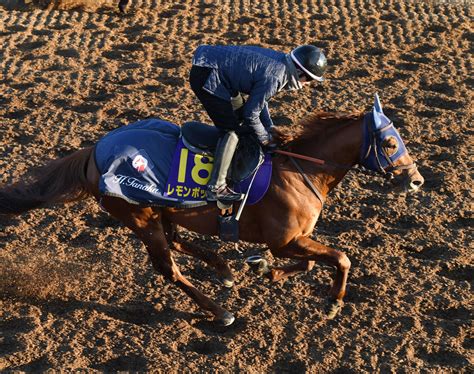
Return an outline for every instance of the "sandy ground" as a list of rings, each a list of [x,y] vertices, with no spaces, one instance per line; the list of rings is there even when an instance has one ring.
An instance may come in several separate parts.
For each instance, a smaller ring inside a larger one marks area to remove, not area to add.
[[[101,210],[92,199],[77,204],[34,211],[14,218],[0,217],[0,369],[34,372],[49,369],[124,370],[174,372],[435,372],[473,372],[472,297],[472,177],[467,166],[472,159],[472,22],[472,8],[467,1],[394,1],[184,0],[177,2],[158,0],[132,0],[129,14],[122,15],[114,10],[13,10],[0,7],[0,166],[2,184],[16,179],[30,167],[90,145],[109,130],[138,119],[156,116],[178,123],[193,119],[208,120],[186,82],[193,50],[201,43],[254,44],[286,51],[299,44],[314,43],[325,49],[330,65],[326,83],[296,93],[282,93],[270,103],[275,122],[285,126],[316,109],[354,111],[370,109],[375,91],[379,93],[389,116],[394,120],[427,181],[421,193],[409,197],[383,193],[380,181],[352,173],[338,187],[329,200],[314,235],[325,244],[344,250],[353,263],[343,315],[328,323],[322,316],[325,297],[333,271],[318,265],[313,271],[274,285],[251,276],[243,259],[258,252],[260,247],[240,242],[241,255],[230,244],[185,233],[188,237],[220,252],[229,260],[238,281],[232,290],[223,290],[208,267],[177,254],[177,262],[201,289],[237,314],[237,321],[227,329],[217,328],[183,293],[154,273],[140,240]]]

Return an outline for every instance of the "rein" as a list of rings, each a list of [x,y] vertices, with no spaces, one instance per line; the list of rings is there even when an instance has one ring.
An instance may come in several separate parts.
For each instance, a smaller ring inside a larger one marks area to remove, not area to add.
[[[396,166],[394,162],[401,154],[393,161],[384,149],[380,149],[387,166],[383,166],[382,161],[379,156],[378,143],[382,141],[377,135],[394,127],[392,122],[380,129],[373,128],[371,124],[373,120],[367,114],[364,118],[363,126],[366,138],[363,142],[362,146],[363,150],[357,164],[362,167],[354,168],[357,172],[372,176],[381,176],[388,180],[392,180],[394,176],[393,172],[397,170],[404,170],[417,169],[416,163],[412,163],[408,165],[402,165]],[[287,151],[276,149],[274,153],[288,156],[298,171],[302,176],[312,191],[324,205],[325,200],[322,194],[308,178],[301,167],[295,159],[300,159],[311,162],[320,167],[326,167],[345,170],[353,169],[353,165],[347,165],[330,162],[320,159]],[[399,136],[398,132],[394,130],[405,151],[403,142]],[[371,168],[370,157],[374,160],[375,165]]]
[[[327,167],[327,166],[340,169],[349,170],[353,168],[352,166],[348,166],[339,164],[329,163],[324,160],[303,155],[287,151],[279,150],[275,150],[274,153],[276,153],[288,156],[291,161],[303,178],[307,184],[310,189],[316,196],[321,202],[323,206],[325,202],[325,199],[323,195],[311,181],[295,158],[300,159],[311,162],[319,166],[323,167]],[[381,175],[378,173],[370,170],[364,169],[356,168],[357,171],[368,175]],[[384,176],[386,177],[386,173]]]
[[[345,169],[347,170],[352,168],[352,166],[345,165],[333,163],[328,163],[327,161],[320,159],[307,156],[287,151],[280,150],[276,150],[273,152],[280,154],[300,159],[304,160],[309,161],[317,165],[323,166],[327,166],[336,168]]]
[[[352,166],[347,166],[333,163],[329,163],[324,160],[287,151],[279,150],[278,149],[273,152],[280,154],[288,156],[291,161],[303,178],[308,185],[311,190],[321,202],[324,206],[325,200],[323,195],[310,180],[305,173],[300,165],[294,158],[300,159],[311,162],[321,167],[328,166],[348,170],[352,168]]]
[[[381,151],[388,164],[388,171],[383,166],[378,154],[377,139],[375,135],[376,132],[384,131],[394,126],[392,122],[381,130],[375,131],[369,126],[366,119],[364,119],[364,128],[368,130],[369,143],[363,157],[359,160],[358,165],[363,167],[354,168],[353,165],[346,165],[330,162],[320,159],[283,150],[276,150],[273,152],[284,155],[289,156],[292,161],[296,165],[293,158],[296,158],[311,162],[322,167],[329,167],[337,169],[348,170],[353,169],[360,173],[372,176],[381,176],[388,180],[393,179],[393,171],[400,170],[418,169],[415,163],[404,165],[395,166],[389,155],[385,151]],[[372,152],[377,165],[377,170],[369,169],[363,166],[363,162],[369,158]],[[298,171],[303,174],[301,170]]]
[[[348,170],[353,169],[361,173],[368,175],[375,175],[384,177],[386,179],[392,179],[392,173],[385,171],[380,165],[380,171],[374,171],[372,170],[359,168],[351,166],[328,162],[324,160],[303,155],[287,151],[279,150],[275,150],[274,153],[276,153],[288,156],[291,158],[296,158],[308,161],[320,166],[324,166],[341,169]],[[407,165],[402,165],[396,166],[391,163],[390,165],[393,170],[401,170],[417,168],[415,163]],[[379,165],[380,163],[379,159],[378,161]]]
[[[324,160],[303,155],[287,151],[279,150],[275,150],[274,153],[276,153],[288,156],[294,162],[294,158],[300,159],[311,162],[319,166],[323,167],[327,167],[345,170],[353,169],[361,173],[368,175],[379,175],[381,174],[371,170],[366,169],[356,168],[350,165],[346,165],[329,162]]]

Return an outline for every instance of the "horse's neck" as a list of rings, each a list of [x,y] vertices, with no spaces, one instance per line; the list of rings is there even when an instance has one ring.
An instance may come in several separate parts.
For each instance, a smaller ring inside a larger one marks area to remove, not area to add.
[[[315,139],[306,141],[299,144],[293,148],[293,152],[324,160],[330,165],[334,164],[342,166],[353,166],[358,162],[362,140],[362,120],[358,119],[344,125],[333,131],[328,131],[326,136],[319,136]],[[325,197],[342,179],[349,170],[344,168],[322,167],[306,162],[305,161],[304,170],[307,175],[323,194]]]

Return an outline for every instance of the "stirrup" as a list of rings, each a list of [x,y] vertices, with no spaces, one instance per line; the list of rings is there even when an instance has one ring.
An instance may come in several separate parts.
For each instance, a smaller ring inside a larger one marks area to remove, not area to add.
[[[224,187],[218,190],[216,194],[217,200],[221,201],[222,202],[229,202],[240,201],[244,198],[244,194],[235,192],[230,188],[228,186],[224,186]]]
[[[208,201],[215,201],[217,200],[225,203],[230,202],[240,201],[244,198],[244,194],[235,192],[230,188],[225,185],[217,188],[211,188],[207,190],[206,196]]]

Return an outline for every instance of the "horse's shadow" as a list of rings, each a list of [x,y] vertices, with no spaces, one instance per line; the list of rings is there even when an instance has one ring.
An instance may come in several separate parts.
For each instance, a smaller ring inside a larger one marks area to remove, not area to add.
[[[100,303],[91,301],[52,299],[46,300],[28,297],[14,297],[18,301],[26,302],[41,309],[43,313],[52,315],[59,319],[78,310],[88,310],[100,313],[108,317],[125,323],[149,327],[153,329],[159,329],[161,325],[169,325],[181,321],[189,321],[190,328],[196,328],[208,337],[195,339],[186,344],[180,346],[179,350],[183,352],[193,352],[206,355],[211,354],[222,354],[228,351],[227,346],[221,341],[222,337],[232,337],[246,330],[247,322],[244,318],[236,320],[233,325],[228,327],[220,326],[208,319],[209,316],[199,313],[184,312],[170,307],[165,307],[161,310],[157,310],[153,305],[145,301],[132,301],[127,303],[114,305]],[[118,370],[147,371],[150,363],[143,355],[130,354],[95,364],[92,368],[103,371]],[[9,347],[6,351],[2,347],[2,355],[15,353],[23,348],[18,340],[18,333],[24,333],[35,327],[29,325],[26,319],[15,319],[0,323],[1,328],[12,332],[11,337],[7,337],[5,341]],[[46,355],[14,369],[30,371],[44,371],[53,367]]]
[[[93,301],[85,301],[74,299],[67,300],[59,299],[50,299],[46,301],[41,299],[26,297],[22,297],[23,301],[40,308],[44,312],[55,316],[59,318],[78,310],[88,310],[97,312],[105,315],[108,317],[125,323],[143,326],[147,325],[153,328],[157,327],[161,324],[170,325],[178,321],[191,321],[190,325],[207,335],[213,335],[225,333],[227,335],[235,335],[243,331],[247,325],[246,319],[242,318],[236,321],[232,326],[222,327],[209,319],[210,315],[200,312],[191,312],[183,311],[167,306],[159,310],[151,303],[146,301],[132,301],[122,304],[104,304]]]

